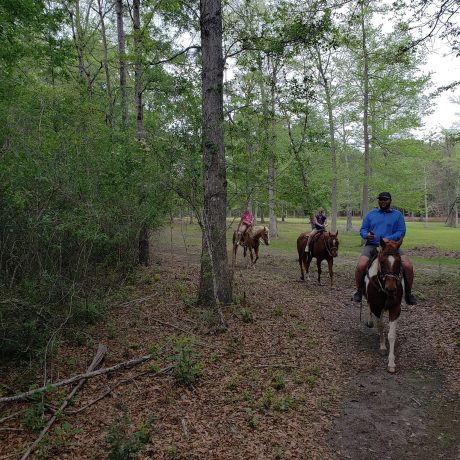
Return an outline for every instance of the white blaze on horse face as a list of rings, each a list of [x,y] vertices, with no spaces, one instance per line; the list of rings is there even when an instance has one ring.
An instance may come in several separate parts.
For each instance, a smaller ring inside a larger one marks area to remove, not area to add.
[[[395,263],[395,259],[394,256],[388,256],[388,260],[390,267],[391,271],[394,271],[392,270],[393,268]]]

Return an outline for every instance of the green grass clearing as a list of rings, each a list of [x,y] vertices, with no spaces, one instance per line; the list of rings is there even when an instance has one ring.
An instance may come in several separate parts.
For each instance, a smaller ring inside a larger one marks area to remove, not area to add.
[[[430,222],[426,225],[422,222],[408,222],[406,235],[402,249],[426,247],[432,247],[447,251],[460,251],[460,228],[450,228],[439,222]],[[192,253],[201,252],[201,232],[198,225],[189,223],[185,221],[177,221],[171,226],[166,227],[154,237],[162,246],[181,247]],[[285,222],[278,222],[279,237],[270,239],[270,252],[277,252],[290,253],[296,257],[296,240],[301,233],[307,231],[309,227],[304,219],[296,218],[287,218]],[[358,257],[360,250],[360,243],[359,228],[361,224],[361,220],[354,220],[354,229],[350,232],[345,231],[345,219],[338,219],[338,225],[340,245],[339,256],[347,256]],[[446,257],[439,257],[434,259],[413,256],[413,260],[422,263],[433,265],[442,265],[456,267],[460,266],[459,260]],[[233,232],[239,221],[232,219],[228,219],[229,229],[227,233],[227,244],[230,249]]]

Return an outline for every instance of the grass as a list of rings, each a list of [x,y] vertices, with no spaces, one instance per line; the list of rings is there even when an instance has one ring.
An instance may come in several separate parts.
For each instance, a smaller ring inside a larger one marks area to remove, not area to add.
[[[403,246],[403,250],[419,247],[433,247],[447,251],[460,251],[460,228],[453,228],[447,227],[441,222],[430,222],[426,225],[422,222],[407,222],[407,231]],[[174,225],[157,234],[157,240],[162,246],[179,247],[186,248],[188,252],[197,254],[201,251],[201,232],[197,224],[189,224],[184,221],[177,221]],[[278,222],[279,237],[270,241],[270,248],[261,247],[261,252],[269,250],[271,254],[282,253],[290,253],[296,258],[296,241],[299,235],[309,229],[305,219],[295,218],[287,218],[285,222]],[[357,219],[353,220],[354,229],[350,232],[345,231],[345,219],[338,219],[338,225],[340,245],[339,256],[346,256],[359,257],[361,239],[358,233],[361,221]],[[433,259],[425,259],[421,257],[413,257],[414,262],[428,263],[432,265],[459,266],[458,259],[441,258]],[[228,219],[227,245],[230,249],[233,231],[236,227],[238,222],[232,219]]]

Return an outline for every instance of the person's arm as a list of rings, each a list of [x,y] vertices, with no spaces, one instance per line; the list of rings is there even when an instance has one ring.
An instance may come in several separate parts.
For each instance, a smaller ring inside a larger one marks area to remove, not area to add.
[[[397,217],[394,223],[393,228],[393,233],[389,235],[386,236],[387,239],[397,241],[404,237],[406,232],[406,227],[404,218],[402,214],[398,210],[397,213]]]
[[[374,239],[376,237],[371,229],[371,221],[369,216],[369,212],[365,217],[362,223],[362,225],[360,231],[360,235],[362,239],[365,239],[370,241]]]

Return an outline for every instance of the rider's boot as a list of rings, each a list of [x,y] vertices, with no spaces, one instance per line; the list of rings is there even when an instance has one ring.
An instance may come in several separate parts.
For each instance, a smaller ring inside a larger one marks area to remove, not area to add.
[[[305,253],[309,253],[309,249],[310,237],[308,237],[307,242],[305,249]]]
[[[241,245],[241,242],[242,234],[239,230],[237,233],[236,241],[236,245]]]
[[[407,305],[416,305],[418,302],[415,296],[412,294],[410,285],[409,284],[405,275],[404,274],[405,288],[405,301]]]
[[[357,291],[353,294],[352,299],[353,302],[361,303],[363,294],[364,286],[364,272],[362,272],[357,268],[356,267],[355,277],[356,283],[358,287],[357,286]]]

